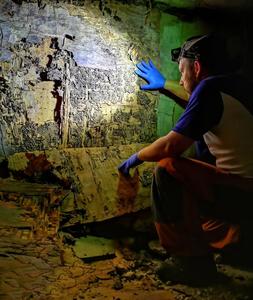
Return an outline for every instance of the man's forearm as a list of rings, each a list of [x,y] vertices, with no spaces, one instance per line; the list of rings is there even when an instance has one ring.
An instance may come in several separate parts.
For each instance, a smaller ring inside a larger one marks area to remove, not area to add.
[[[148,146],[144,148],[138,152],[138,158],[144,161],[158,161],[168,156],[167,137],[165,136],[158,139],[154,142]]]
[[[182,86],[180,86],[178,81],[168,80],[166,80],[164,88],[164,90],[169,92],[170,93],[171,93],[182,100],[185,101],[185,105],[184,105],[185,107],[189,99],[189,95],[184,89]]]
[[[138,158],[143,161],[153,161],[155,162],[167,157],[176,157],[181,156],[182,153],[191,146],[194,141],[192,139],[173,131],[170,131],[167,135],[158,139],[154,142],[148,146],[144,148],[138,152]]]

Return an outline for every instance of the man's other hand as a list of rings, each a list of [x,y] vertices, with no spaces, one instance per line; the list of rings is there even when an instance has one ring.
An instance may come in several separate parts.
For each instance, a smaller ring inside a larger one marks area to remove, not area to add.
[[[143,163],[143,161],[138,158],[138,154],[136,153],[135,153],[125,161],[118,166],[118,170],[126,176],[129,176],[129,172],[130,168],[133,168]]]

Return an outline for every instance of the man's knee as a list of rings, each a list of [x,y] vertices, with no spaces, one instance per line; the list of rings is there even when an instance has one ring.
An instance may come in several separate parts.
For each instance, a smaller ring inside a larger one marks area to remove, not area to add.
[[[164,176],[168,176],[168,173],[165,168],[159,165],[157,165],[154,170],[154,177],[156,180],[157,181],[161,180]]]
[[[154,211],[155,220],[160,221],[166,222],[179,219],[181,215],[182,203],[182,187],[180,183],[172,176],[167,172],[165,168],[158,165],[154,170],[154,174],[151,192],[152,204]]]
[[[182,180],[182,174],[184,174],[184,172],[186,164],[187,163],[185,158],[177,157],[172,157],[161,160],[158,164],[158,169],[161,168],[163,169],[169,174],[175,178],[179,180]],[[161,173],[161,171],[159,169],[159,174],[164,172],[162,171]]]

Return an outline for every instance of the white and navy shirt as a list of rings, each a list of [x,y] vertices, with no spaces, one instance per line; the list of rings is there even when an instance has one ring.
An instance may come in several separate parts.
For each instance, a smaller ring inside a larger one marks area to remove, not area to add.
[[[252,87],[253,83],[247,81],[238,75],[216,76],[209,77],[201,81],[194,90],[185,111],[182,115],[173,129],[173,131],[180,133],[195,140],[199,140],[203,136],[211,154],[216,157],[216,166],[233,174],[237,174],[246,177],[253,177],[253,102]]]

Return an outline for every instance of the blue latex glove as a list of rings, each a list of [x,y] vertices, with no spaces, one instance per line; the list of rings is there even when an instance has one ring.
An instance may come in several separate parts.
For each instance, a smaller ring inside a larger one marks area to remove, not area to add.
[[[127,176],[129,176],[129,172],[130,168],[136,167],[137,166],[143,163],[143,161],[138,158],[137,153],[135,153],[122,163],[118,166],[118,170],[122,173]]]
[[[136,65],[138,69],[134,72],[140,77],[147,81],[149,83],[146,85],[142,85],[140,88],[143,90],[158,90],[164,88],[165,82],[166,80],[164,76],[160,73],[151,60],[147,63],[144,61],[142,61]]]

